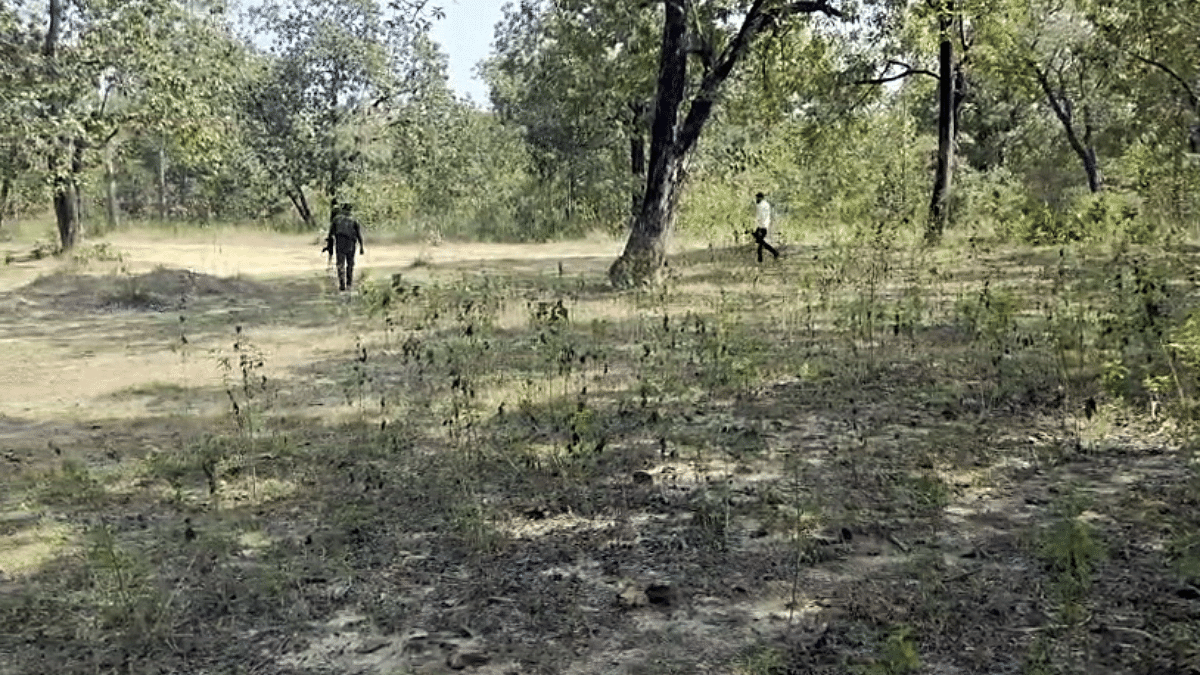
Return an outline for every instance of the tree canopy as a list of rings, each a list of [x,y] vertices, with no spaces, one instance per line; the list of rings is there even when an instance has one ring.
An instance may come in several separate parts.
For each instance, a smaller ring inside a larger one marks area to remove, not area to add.
[[[118,226],[122,218],[187,221],[266,220],[282,227],[316,228],[334,201],[356,201],[366,220],[407,235],[545,240],[597,230],[633,235],[610,277],[619,286],[654,278],[671,232],[678,228],[730,244],[747,224],[754,192],[771,193],[783,230],[890,218],[937,237],[946,227],[987,226],[997,236],[1042,241],[1087,237],[1090,225],[1120,221],[1144,233],[1175,231],[1196,214],[1200,133],[1200,5],[1194,0],[1164,2],[1072,0],[799,2],[782,0],[522,0],[507,4],[488,58],[477,66],[492,94],[483,107],[459,97],[448,85],[446,55],[428,32],[442,11],[425,0],[259,0],[236,10],[218,0],[25,0],[0,4],[0,219],[53,210],[61,246],[70,247],[83,232]]]

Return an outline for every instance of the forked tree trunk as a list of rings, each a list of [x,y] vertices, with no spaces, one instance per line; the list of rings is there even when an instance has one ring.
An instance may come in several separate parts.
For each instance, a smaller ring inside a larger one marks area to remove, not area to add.
[[[296,187],[295,189],[286,191],[287,195],[292,202],[303,221],[308,227],[313,227],[315,223],[311,209],[306,198],[302,187]]]
[[[683,160],[686,149],[677,146],[679,108],[683,101],[686,82],[686,6],[684,0],[666,0],[665,13],[650,154],[649,172],[640,210],[633,219],[630,235],[623,253],[611,266],[608,273],[610,281],[616,288],[626,288],[656,281],[665,260],[666,241],[673,227]]]
[[[956,113],[956,98],[955,93],[956,75],[954,65],[952,30],[954,22],[953,13],[953,3],[949,3],[947,10],[939,19],[940,38],[939,49],[939,94],[938,145],[936,169],[928,222],[926,230],[926,240],[931,243],[939,241],[949,219],[953,169]]]
[[[687,85],[688,34],[687,29],[689,0],[665,0],[664,20],[646,186],[640,208],[632,221],[630,234],[623,252],[609,269],[609,280],[616,288],[626,288],[656,281],[664,265],[666,243],[674,227],[676,211],[685,177],[685,165],[716,105],[721,89],[736,64],[747,55],[753,42],[767,25],[776,25],[792,14],[819,12],[841,17],[841,13],[828,5],[826,0],[783,2],[755,0],[747,11],[737,35],[724,47],[717,59],[705,61],[705,71],[684,120],[679,119]],[[703,43],[704,37],[697,35],[692,42]]]

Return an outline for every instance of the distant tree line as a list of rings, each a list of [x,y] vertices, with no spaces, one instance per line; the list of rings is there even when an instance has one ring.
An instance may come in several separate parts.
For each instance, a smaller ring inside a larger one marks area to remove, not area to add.
[[[333,202],[352,199],[365,219],[401,233],[522,240],[569,236],[594,229],[631,233],[625,254],[609,275],[620,286],[653,277],[674,224],[721,238],[746,219],[754,192],[770,192],[793,228],[894,219],[921,229],[930,243],[963,222],[989,227],[998,236],[1041,242],[1077,240],[1122,227],[1133,237],[1151,238],[1196,222],[1200,200],[1200,0],[1021,0],[881,0],[798,2],[783,0],[521,0],[506,6],[490,58],[479,66],[491,90],[490,109],[457,97],[447,86],[446,59],[428,31],[441,12],[424,0],[266,0],[234,16],[220,0],[52,0],[0,3],[0,217],[53,208],[62,247],[71,247],[82,229],[116,228],[123,218],[193,221],[254,219],[318,229]]]

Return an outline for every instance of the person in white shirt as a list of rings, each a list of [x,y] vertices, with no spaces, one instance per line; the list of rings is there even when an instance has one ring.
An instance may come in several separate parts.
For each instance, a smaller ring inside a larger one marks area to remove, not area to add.
[[[760,264],[763,260],[763,251],[765,247],[777,260],[780,256],[776,249],[765,241],[769,230],[771,218],[771,205],[765,198],[764,193],[760,192],[756,194],[756,228],[752,234],[757,244],[757,259]]]

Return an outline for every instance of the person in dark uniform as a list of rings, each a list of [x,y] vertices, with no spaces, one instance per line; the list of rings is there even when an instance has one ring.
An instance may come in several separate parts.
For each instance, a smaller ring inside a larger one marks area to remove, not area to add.
[[[352,287],[355,258],[355,246],[357,242],[358,254],[365,254],[360,223],[351,216],[352,210],[350,204],[341,204],[332,219],[324,250],[332,256],[336,253],[339,290],[344,291]]]

